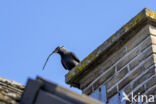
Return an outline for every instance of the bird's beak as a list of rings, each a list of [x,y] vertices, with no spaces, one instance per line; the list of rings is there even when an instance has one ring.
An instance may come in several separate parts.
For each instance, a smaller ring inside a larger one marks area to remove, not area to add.
[[[58,50],[56,49],[51,53],[53,54],[58,52]]]
[[[48,62],[49,59],[52,54],[55,53],[55,49],[48,57],[49,58],[47,58],[42,70],[44,70],[45,67],[47,62]]]
[[[53,54],[57,52],[55,49],[52,53]]]
[[[44,65],[42,70],[44,70],[45,67],[47,62],[48,62],[49,59],[51,55],[58,52],[58,49],[55,49],[48,57]]]

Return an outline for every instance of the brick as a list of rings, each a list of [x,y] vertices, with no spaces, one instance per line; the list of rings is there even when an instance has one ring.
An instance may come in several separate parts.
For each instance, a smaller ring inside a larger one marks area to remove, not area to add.
[[[142,86],[141,86],[132,93],[135,95],[143,94],[145,91],[146,90],[144,85]]]
[[[120,48],[118,49],[116,49],[115,53],[109,54],[111,55],[106,58],[108,59],[106,59],[92,71],[86,74],[88,75],[84,76],[83,77],[81,81],[80,79],[80,88],[83,89],[87,86],[94,80],[109,68],[114,64],[117,62],[118,62],[119,59],[125,55],[127,51],[129,51],[134,48],[146,39],[147,39],[147,36],[149,39],[149,27],[148,25],[144,27],[137,33],[135,33],[135,34],[132,38],[127,41],[127,43]],[[123,62],[119,62],[118,67],[119,68],[121,68],[128,63],[128,62],[139,54],[139,49],[137,50],[133,50],[136,52],[132,52],[127,58],[127,59],[120,60]],[[104,83],[104,82],[103,78],[100,78],[99,82],[96,83],[99,83],[94,86],[100,85],[98,84],[100,83]],[[141,47],[144,49],[147,47],[145,46],[149,44],[148,42],[150,41],[146,40],[148,41]],[[117,47],[118,46],[114,47],[117,48]],[[132,34],[134,34],[133,32]]]
[[[124,88],[124,92],[127,94],[128,94],[133,90],[131,84],[129,84]]]
[[[145,50],[146,48],[152,45],[151,36],[149,35],[143,42],[141,45],[141,51]]]
[[[155,67],[153,67],[149,69],[149,71],[144,74],[138,79],[135,81],[134,80],[133,87],[134,88],[135,88],[146,80],[149,79],[153,74],[154,76],[155,69],[154,71]]]
[[[126,45],[128,51],[132,50],[132,49],[142,42],[145,38],[149,36],[149,26],[148,25],[146,26],[139,31],[135,36],[134,34],[134,37],[127,42]]]
[[[87,76],[86,74],[82,80],[80,80],[80,84],[82,89],[86,87],[88,85],[99,76],[100,76],[100,74],[104,73],[106,71],[114,64],[124,55],[126,54],[126,49],[124,48],[119,49],[118,51],[115,51],[117,52],[111,55],[111,56],[98,66],[92,71],[89,73],[87,73]]]
[[[130,53],[127,57],[124,58],[118,63],[117,68],[118,71],[124,66],[129,63],[132,59],[138,55],[139,55],[140,51],[138,47],[137,49],[132,52],[131,51],[131,55]]]
[[[141,51],[142,51],[148,46],[151,44],[151,41],[149,33],[149,26],[145,26],[144,28],[131,39],[127,42],[125,46],[127,47],[127,50],[128,52],[137,46],[142,42],[143,42],[142,46],[141,46]],[[117,67],[118,69],[119,70],[131,60],[139,54],[140,50],[139,51],[140,48],[136,48],[138,49],[134,50],[134,52],[133,52],[127,57],[122,60],[121,59],[121,63],[120,61]]]
[[[113,76],[114,72],[115,74],[115,69],[114,66],[111,70],[106,73],[98,80],[93,84],[93,87],[96,89],[107,80],[112,76]]]
[[[151,40],[153,45],[156,45],[156,36],[151,35]]]
[[[91,86],[94,86],[96,88],[106,81],[109,77],[113,76],[113,75],[115,72],[115,67],[113,67],[103,75],[100,79],[96,81],[94,85]],[[83,89],[86,83],[82,83],[80,86],[81,89]],[[89,80],[89,79],[88,78],[88,80]]]
[[[112,87],[114,85],[125,76],[128,72],[128,68],[126,66],[125,68],[121,70],[121,71],[114,75],[112,79],[106,83],[106,88],[108,89]]]
[[[153,53],[156,53],[156,45],[152,45]]]
[[[83,90],[82,93],[88,95],[90,95],[92,93],[92,89],[90,87],[89,89]]]
[[[133,72],[125,78],[124,77],[124,81],[123,79],[118,85],[119,87],[119,91],[120,90],[129,83],[131,82],[129,81],[131,81],[136,78],[136,77],[142,73],[142,71],[144,68],[145,67],[141,66],[136,69],[135,70],[134,72]]]
[[[100,67],[103,68],[108,68],[112,66],[114,64],[122,57],[127,53],[125,52],[127,52],[125,47],[123,47],[121,48],[113,54],[106,60],[102,63]]]
[[[143,66],[145,70],[154,64],[153,56],[154,55],[150,56],[150,58],[144,62]]]
[[[146,88],[147,90],[153,86],[156,85],[156,75],[150,79],[146,84]]]
[[[146,91],[145,94],[148,95],[156,95],[156,85]]]
[[[156,54],[153,54],[153,60],[155,64],[156,62]]]
[[[140,66],[136,69],[135,70],[135,71],[128,76],[121,82],[119,84],[119,89],[121,89],[122,88],[133,80],[139,75],[146,70],[151,66],[154,64],[153,59],[153,57],[150,58],[144,62],[144,64]]]
[[[152,47],[149,48],[149,49],[141,53],[140,52],[140,56],[134,59],[129,65],[130,66],[130,70],[131,70],[143,61],[149,56],[152,54]]]
[[[88,94],[90,93],[93,88],[95,90],[107,80],[109,80],[107,79],[111,77],[109,76],[112,76],[115,72],[115,68],[114,67],[106,73],[98,80],[91,86],[84,91],[83,93]],[[80,88],[81,88],[81,87],[80,86]]]
[[[107,92],[107,98],[109,99],[117,93],[117,87],[114,87],[114,88]]]
[[[150,25],[149,28],[150,33],[155,36],[156,36],[156,28],[154,26]]]
[[[132,96],[132,92],[134,97],[135,96],[143,94],[145,92],[145,88],[146,87],[142,86],[140,87],[134,91],[132,91],[128,97],[130,100],[131,102],[132,98],[131,100]],[[129,102],[127,103],[125,104],[133,104]],[[138,103],[137,102],[137,104],[138,104]]]

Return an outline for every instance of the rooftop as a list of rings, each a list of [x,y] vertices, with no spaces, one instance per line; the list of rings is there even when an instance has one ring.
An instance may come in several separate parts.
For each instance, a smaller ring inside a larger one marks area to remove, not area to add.
[[[26,86],[20,102],[20,104],[103,104],[102,102],[95,100],[83,94],[81,95],[71,91],[58,85],[48,81],[40,77],[37,77],[35,80],[31,79],[29,79]]]
[[[51,104],[53,103],[58,104],[63,104],[61,103],[70,104],[103,104],[102,102],[95,100],[83,94],[81,95],[71,91],[58,85],[44,79],[38,76],[36,80],[30,79],[28,79],[28,81],[26,85],[26,88],[25,86],[14,81],[10,80],[0,77],[0,104],[44,104],[42,103]]]
[[[24,89],[24,85],[18,83],[14,81],[10,80],[0,77],[0,104],[19,104],[19,101],[21,97],[21,95]]]
[[[156,25],[153,23],[156,23],[156,12],[153,11],[149,9],[145,8],[138,14],[133,18],[126,24],[121,28],[114,34],[102,44],[91,53],[85,58],[74,68],[68,73],[65,75],[66,81],[66,83],[72,85],[70,86],[74,86],[80,89],[79,82],[83,75],[84,75],[95,67],[109,54],[110,54],[110,50],[113,49],[113,45],[121,42],[125,37],[128,33],[132,32],[138,28],[142,27],[143,26],[148,23],[154,25]]]

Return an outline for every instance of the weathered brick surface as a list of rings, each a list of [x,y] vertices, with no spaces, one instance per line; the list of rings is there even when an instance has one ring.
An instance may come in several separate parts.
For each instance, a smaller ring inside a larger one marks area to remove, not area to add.
[[[156,95],[156,84],[155,86],[151,88],[146,90],[145,95],[149,96],[148,97],[148,99],[150,95],[155,95]],[[156,104],[156,96],[155,96],[154,101],[155,102],[151,102],[147,104]]]
[[[154,64],[153,55],[151,56],[149,56],[148,60],[145,61],[143,65],[144,69],[147,69],[148,68]]]
[[[132,97],[132,93],[133,93],[133,96],[136,96],[143,94],[145,91],[145,86],[143,85],[144,86],[140,86],[138,89],[128,94],[128,98],[129,98],[131,102],[133,100],[131,99]],[[128,102],[125,104],[133,104],[129,102]],[[134,103],[137,104],[139,103]],[[136,98],[137,98],[138,97],[136,97]]]
[[[154,89],[153,87],[156,83],[151,80],[156,80],[155,77],[153,77],[156,72],[155,64],[156,62],[156,27],[152,26],[149,22],[149,21],[136,29],[139,29],[134,31],[128,32],[116,42],[112,44],[114,40],[113,36],[103,45],[97,48],[98,51],[98,49],[102,50],[106,46],[110,46],[107,50],[103,52],[103,50],[101,53],[100,59],[99,57],[96,63],[98,63],[96,65],[90,64],[90,66],[84,68],[91,69],[90,71],[82,72],[86,74],[81,74],[83,78],[79,78],[80,89],[82,89],[84,93],[89,95],[94,92],[94,90],[98,89],[102,84],[106,86],[107,94],[107,98],[109,99],[121,90],[123,90],[128,94],[129,94],[134,91],[134,94],[142,93],[146,92],[147,89]],[[148,81],[149,78],[153,78],[149,80]],[[111,46],[109,45],[111,44],[113,45]]]
[[[119,71],[122,67],[128,64],[132,59],[138,55],[139,55],[140,51],[139,48],[137,49],[132,52],[131,53],[131,54],[126,57],[119,62],[117,66],[117,70]]]
[[[140,30],[137,34],[138,35],[134,35],[134,37],[132,39],[128,40],[128,41],[125,45],[126,48],[127,46],[127,51],[130,51],[131,50],[138,45],[146,38],[149,36],[149,25],[146,25],[145,27]]]
[[[151,39],[149,35],[148,37],[146,37],[142,43],[139,44],[141,44],[140,47],[138,47],[133,51],[125,58],[119,62],[117,66],[118,70],[119,70],[124,66],[130,62],[131,60],[137,56],[140,56],[138,57],[133,61],[130,63],[130,69],[133,69],[137,64],[138,66],[138,62],[139,63],[147,57],[152,54],[152,47],[149,49],[147,50],[145,49],[151,46]],[[147,51],[144,51],[145,50]]]
[[[99,79],[93,84],[93,85],[95,89],[102,84],[107,80],[113,76],[115,72],[115,67],[112,67],[114,68],[110,68],[112,69],[110,70],[106,73]]]
[[[135,80],[136,76],[137,77],[151,66],[154,64],[153,59],[153,57],[151,56],[149,57],[145,60],[143,64],[133,70],[134,71],[125,78],[124,79],[124,80],[120,82],[118,86],[119,86],[119,89],[123,89],[122,88],[133,80]]]
[[[143,67],[141,66],[139,67],[132,73],[126,77],[125,77],[123,81],[122,81],[118,84],[119,88],[119,90],[123,88],[125,86],[131,81],[135,78],[140,74],[141,74],[141,73],[143,69]]]
[[[85,88],[85,90],[83,90],[83,93],[88,94],[92,93],[92,90],[90,89],[97,89],[101,84],[105,84],[108,92],[107,91],[107,96],[110,97],[114,94],[118,92],[117,89],[117,85],[119,89],[120,90],[124,88],[124,89],[126,93],[129,93],[135,89],[135,91],[139,91],[141,92],[145,91],[145,87],[140,87],[136,89],[135,88],[146,80],[151,76],[152,76],[154,72],[154,68],[153,68],[146,73],[144,74],[141,74],[144,72],[151,66],[155,63],[154,59],[156,59],[155,55],[152,53],[155,53],[156,51],[156,45],[152,45],[152,39],[150,35],[148,33],[148,26],[147,25],[144,29],[146,28],[147,30],[142,30],[142,31],[138,33],[132,38],[124,45],[117,51],[107,58],[103,63],[96,67],[96,69],[94,70],[81,80],[81,87],[79,87],[83,89]],[[86,86],[86,82],[92,82],[92,80],[95,80],[95,76],[100,77],[91,85],[89,85],[89,87],[84,87]],[[136,80],[134,79],[141,75],[143,76],[141,77]],[[114,66],[115,67],[110,68],[113,64]],[[117,72],[115,72],[115,68],[116,66]],[[142,33],[144,32],[147,33],[147,34]],[[129,64],[129,68],[127,67]],[[131,43],[132,45],[132,46],[130,45]]]
[[[80,88],[83,89],[88,85],[94,80],[97,79],[95,78],[100,76],[100,74],[101,74],[108,70],[111,66],[116,64],[117,62],[118,64],[117,66],[118,70],[122,68],[124,66],[131,60],[138,55],[139,55],[140,51],[141,51],[140,48],[138,48],[130,53],[128,56],[119,61],[119,59],[126,55],[127,53],[136,47],[148,37],[149,37],[149,29],[148,31],[149,26],[147,25],[132,38],[119,49],[105,60],[105,61],[98,66],[94,70],[89,73],[81,80],[80,81]],[[145,42],[143,43],[146,45],[142,46],[142,49],[147,47],[144,46],[148,46],[145,44],[149,44]],[[137,41],[136,39],[137,37]]]
[[[130,83],[125,86],[127,87],[124,87],[124,90],[127,95],[131,93],[129,92],[133,92],[134,91],[136,95],[139,91],[139,93],[142,92],[143,93],[147,90],[154,86],[155,84],[156,86],[156,80],[155,82],[156,78],[156,75],[153,76],[149,79],[151,80],[149,80],[141,86],[136,89],[135,87],[134,89],[133,83]],[[135,92],[134,90],[135,88]],[[143,82],[144,82],[144,81],[143,80]],[[142,83],[141,82],[141,84],[142,84]],[[142,91],[140,91],[140,90],[141,90]]]
[[[141,52],[145,50],[145,49],[151,45],[152,45],[151,38],[150,34],[144,41],[141,45]]]
[[[92,89],[90,88],[86,89],[88,90],[82,90],[82,93],[88,95],[90,95],[92,93]]]
[[[107,92],[107,98],[109,99],[110,98],[117,93],[117,87],[114,87],[114,88]]]
[[[153,45],[156,45],[156,36],[151,35],[151,40]]]
[[[106,83],[106,87],[108,90],[111,86],[112,88],[112,85],[114,85],[125,76],[128,72],[128,68],[126,67],[119,72],[113,76],[113,78]]]
[[[149,29],[150,33],[151,34],[155,36],[156,36],[156,27],[155,27],[151,25],[150,25]]]
[[[133,49],[142,43],[142,45],[140,47],[136,48],[137,49],[133,51],[126,57],[118,63],[117,68],[119,70],[129,62],[135,57],[138,55],[139,55],[140,51],[142,51],[146,48],[151,44],[151,41],[149,33],[149,27],[148,25],[146,26],[139,32],[138,33],[137,35],[136,35],[125,44],[126,49],[127,47],[127,52],[131,51]]]
[[[132,93],[135,95],[143,94],[144,93],[146,89],[144,85],[140,86],[139,88]]]
[[[147,48],[144,52],[140,53],[139,57],[135,58],[129,65],[130,65],[130,70],[131,70],[135,67],[141,62],[145,60],[146,58],[152,54],[152,47],[151,46]]]
[[[146,80],[150,78],[151,76],[155,74],[155,67],[154,66],[147,71],[147,72],[142,75],[141,76],[140,78],[136,80],[133,84],[133,88],[135,88]]]
[[[108,59],[103,62],[103,63],[96,67],[96,69],[89,73],[81,80],[80,81],[82,90],[85,86],[86,88],[86,85],[90,83],[96,78],[106,71],[114,64],[116,64],[114,63],[118,61],[116,60],[118,60],[123,56],[126,54],[126,48],[123,48],[119,50],[111,56],[109,57],[108,58]]]
[[[153,53],[156,53],[156,45],[152,45]]]
[[[145,92],[146,95],[156,95],[156,85],[147,90]]]
[[[124,88],[124,92],[128,95],[133,89],[132,90],[132,86],[133,85],[129,84],[125,86],[127,87]]]
[[[136,94],[140,93],[140,94],[145,92],[147,88],[151,88],[155,83],[154,82],[148,85],[147,84],[143,84],[143,86],[141,86],[136,89],[136,87],[143,83],[144,83],[144,81],[148,80],[151,76],[155,74],[155,68],[154,66],[152,67],[150,66],[154,65],[154,60],[156,59],[156,55],[152,53],[155,51],[154,48],[156,49],[155,46],[156,45],[151,45],[151,41],[149,37],[146,37],[146,38],[140,47],[136,48],[135,49],[133,54],[129,54],[129,60],[130,59],[124,66],[128,65],[129,63],[130,72],[129,73],[128,70],[127,66],[126,68],[119,67],[122,69],[123,70],[118,70],[118,73],[114,73],[114,71],[111,77],[110,75],[109,81],[105,80],[102,81],[102,79],[101,79],[103,76],[98,80],[94,83],[92,87],[97,88],[102,84],[100,83],[96,83],[99,81],[103,82],[107,81],[106,82],[105,84],[108,92],[107,93],[107,98],[111,98],[112,96],[118,92],[117,88],[117,84],[119,89],[120,90],[124,88],[124,90],[127,94],[133,91],[134,89],[134,94]],[[141,77],[136,80],[134,79],[141,75]],[[147,73],[141,74],[147,70],[148,69]],[[122,80],[118,85],[117,83],[121,80]],[[121,66],[123,65],[119,62],[120,63],[117,65],[121,65]],[[127,60],[125,57],[123,60]],[[128,75],[126,76],[128,77],[124,77],[124,76]],[[148,83],[150,83],[151,79]],[[130,57],[134,57],[132,58],[130,58]],[[131,70],[133,72],[131,73]],[[105,77],[104,77],[105,79],[107,78]],[[148,68],[151,67],[150,69]],[[122,79],[124,78],[124,80]],[[130,61],[131,60],[133,61]]]
[[[72,85],[76,83],[77,83],[77,87],[81,88],[82,89],[84,93],[89,94],[94,92],[94,90],[98,89],[101,85],[102,84],[106,85],[107,93],[107,97],[109,98],[121,90],[125,90],[125,92],[129,93],[133,91],[136,93],[139,92],[139,93],[143,93],[148,89],[150,89],[149,93],[152,89],[152,94],[154,91],[155,87],[152,87],[156,84],[151,80],[147,80],[152,77],[153,77],[156,72],[155,66],[156,60],[156,25],[156,13],[147,9],[146,8],[143,12],[139,13],[136,17],[131,20],[132,21],[125,25],[118,31],[106,41],[101,45],[86,58],[75,68],[66,76],[66,81],[67,83]],[[138,20],[139,21],[142,20],[139,24]]]
[[[146,84],[146,89],[148,89],[155,85],[156,85],[156,75],[154,75]]]
[[[107,80],[109,79],[107,78],[110,78],[115,72],[115,68],[113,67],[114,68],[110,68],[112,69],[107,72],[98,80],[91,86],[89,87],[85,90],[83,90],[83,93],[87,94],[87,95],[91,93],[92,92],[92,88],[95,89],[96,89],[101,85]]]

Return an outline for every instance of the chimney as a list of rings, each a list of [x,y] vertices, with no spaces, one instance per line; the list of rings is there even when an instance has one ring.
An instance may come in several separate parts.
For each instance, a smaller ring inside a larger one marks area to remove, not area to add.
[[[137,96],[142,95],[156,95],[156,66],[155,68],[156,60],[156,13],[151,10],[145,8],[114,34],[111,37],[98,47],[84,59],[83,58],[82,62],[65,75],[66,83],[70,85],[78,88],[82,90],[84,94],[88,95],[92,97],[101,101],[106,102],[110,104],[121,104],[123,96],[123,91],[128,97],[131,102],[133,102],[131,98],[132,93]],[[128,101],[124,100],[124,104]],[[156,102],[156,97],[155,100]]]

